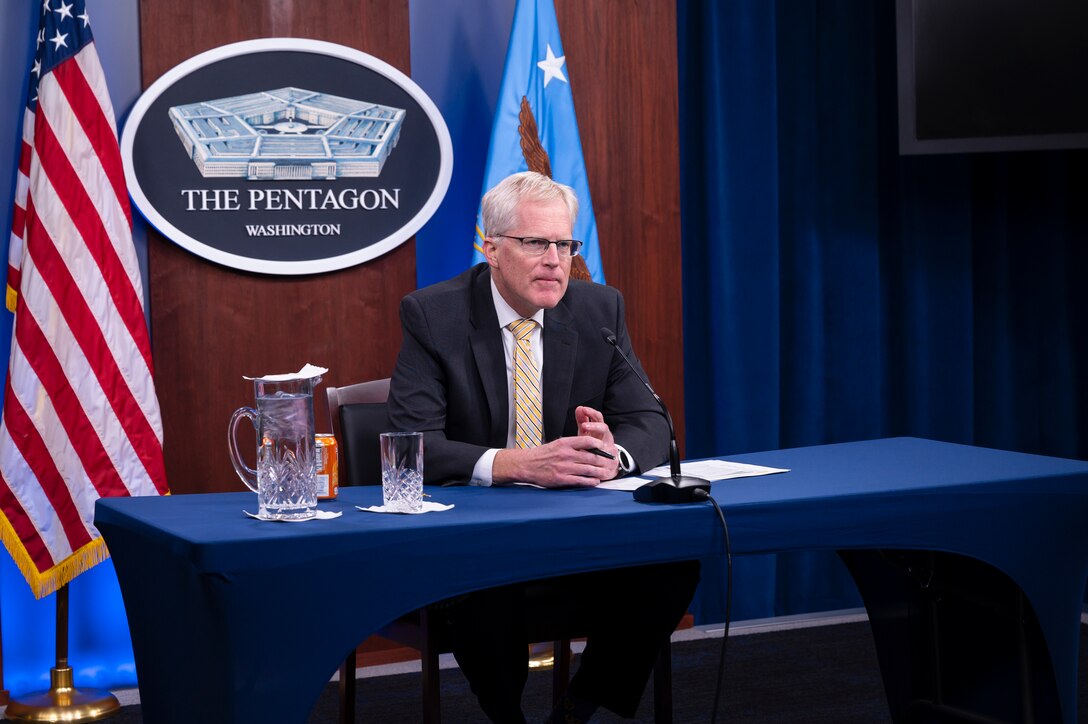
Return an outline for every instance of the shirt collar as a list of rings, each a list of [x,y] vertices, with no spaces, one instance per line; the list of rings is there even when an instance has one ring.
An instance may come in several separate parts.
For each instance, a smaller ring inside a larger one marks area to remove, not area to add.
[[[502,328],[506,328],[510,323],[523,318],[506,301],[502,296],[497,288],[493,276],[490,280],[491,291],[499,325]],[[542,330],[544,319],[544,310],[540,309],[533,315],[529,318],[536,321]]]

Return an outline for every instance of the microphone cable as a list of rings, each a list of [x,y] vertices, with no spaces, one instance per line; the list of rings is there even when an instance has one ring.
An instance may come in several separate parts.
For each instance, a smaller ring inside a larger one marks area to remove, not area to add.
[[[723,532],[726,563],[726,595],[724,628],[721,645],[713,706],[710,719],[711,724],[715,724],[719,707],[724,676],[724,669],[730,625],[733,583],[733,571],[731,545],[728,527],[724,514],[714,497],[704,490],[695,490],[694,495],[695,500],[706,500],[712,504],[720,520]]]

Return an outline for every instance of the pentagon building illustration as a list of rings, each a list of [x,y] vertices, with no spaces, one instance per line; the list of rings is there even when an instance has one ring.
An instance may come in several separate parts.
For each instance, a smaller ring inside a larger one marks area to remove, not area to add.
[[[332,179],[343,177],[377,177],[398,141],[406,110],[290,87],[172,107],[169,112],[172,123],[188,154],[204,178],[240,177],[252,180],[289,180]]]

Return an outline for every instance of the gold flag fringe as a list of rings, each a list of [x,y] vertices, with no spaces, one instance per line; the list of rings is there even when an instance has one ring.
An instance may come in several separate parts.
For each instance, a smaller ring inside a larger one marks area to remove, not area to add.
[[[6,306],[9,311],[13,313],[15,312],[17,304],[18,292],[12,287],[9,284],[6,288]]]
[[[75,578],[110,557],[103,538],[97,537],[77,550],[57,564],[43,572],[38,571],[23,543],[6,517],[0,514],[0,538],[27,582],[36,599],[40,599],[51,594]]]

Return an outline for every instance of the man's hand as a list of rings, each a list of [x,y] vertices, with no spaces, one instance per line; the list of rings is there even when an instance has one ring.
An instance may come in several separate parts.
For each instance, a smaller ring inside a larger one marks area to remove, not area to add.
[[[609,427],[604,421],[603,414],[593,408],[586,406],[580,406],[576,408],[575,413],[580,435],[594,437],[602,443],[598,448],[615,456],[616,452],[614,440]]]
[[[607,449],[601,438],[587,435],[562,438],[534,448],[519,449],[511,448],[500,450],[493,460],[492,475],[494,483],[517,482],[530,482],[546,487],[593,487],[616,476],[619,461],[588,452],[593,448],[617,455],[609,432]]]

